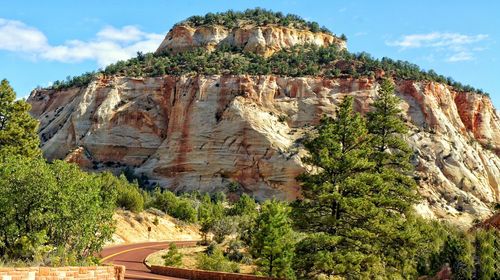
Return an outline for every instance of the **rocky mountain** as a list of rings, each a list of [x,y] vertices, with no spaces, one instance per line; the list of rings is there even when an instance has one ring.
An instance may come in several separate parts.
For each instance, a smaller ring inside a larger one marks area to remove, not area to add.
[[[180,191],[196,190],[207,191],[225,190],[230,183],[238,182],[243,190],[260,198],[278,197],[284,199],[293,199],[301,193],[295,177],[307,168],[300,160],[304,153],[300,142],[324,114],[333,114],[337,105],[347,94],[355,97],[357,110],[365,114],[377,93],[377,78],[387,74],[381,69],[372,75],[359,77],[344,75],[333,77],[311,75],[298,77],[268,73],[260,75],[222,73],[214,74],[199,73],[154,75],[150,77],[97,74],[89,84],[33,91],[28,100],[32,107],[32,113],[40,122],[40,135],[45,156],[49,159],[66,159],[90,170],[113,170],[117,172],[129,168],[149,183]],[[401,107],[412,132],[407,137],[415,151],[414,160],[420,192],[425,199],[416,208],[424,216],[446,219],[459,224],[468,225],[491,214],[493,205],[500,202],[500,119],[488,97],[482,94],[457,89],[444,83],[395,77],[398,95],[402,100]],[[181,53],[199,46],[211,51],[226,43],[243,51],[268,56],[295,45],[314,44],[321,46],[335,45],[340,49],[345,48],[345,42],[330,34],[275,25],[265,26],[244,25],[231,28],[217,25],[194,26],[185,24],[174,26],[156,53]],[[336,62],[333,67],[343,68],[342,63]]]
[[[171,54],[202,47],[211,50],[221,46],[239,48],[245,51],[259,54],[267,57],[282,49],[290,48],[295,45],[312,44],[319,46],[337,45],[340,48],[346,48],[346,42],[330,34],[297,29],[273,25],[262,26],[262,27],[250,24],[235,28],[230,28],[220,25],[216,25],[193,27],[186,25],[179,25],[174,27],[167,35],[155,53],[171,52]]]

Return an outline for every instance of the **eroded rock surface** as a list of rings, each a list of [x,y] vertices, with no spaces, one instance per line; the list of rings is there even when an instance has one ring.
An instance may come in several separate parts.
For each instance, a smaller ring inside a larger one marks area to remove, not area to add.
[[[243,51],[256,53],[265,56],[269,56],[278,51],[285,48],[289,48],[295,45],[312,44],[319,46],[337,45],[341,49],[346,47],[346,42],[332,35],[319,32],[315,33],[310,31],[272,25],[260,26],[247,25],[231,29],[217,25],[194,27],[183,25],[176,26],[168,33],[156,52],[159,53],[167,52],[172,53],[178,53],[186,50],[198,48],[204,48],[211,51],[223,45],[242,49]]]
[[[223,189],[233,181],[239,182],[246,191],[260,198],[278,197],[293,200],[299,193],[299,185],[294,178],[306,169],[300,159],[304,152],[301,148],[301,140],[323,114],[333,114],[337,105],[348,94],[356,97],[356,110],[365,113],[376,94],[378,85],[374,79],[357,79],[291,78],[271,76],[215,76],[168,76],[138,79],[119,77],[94,81],[89,86],[60,91],[44,90],[34,91],[28,101],[33,106],[32,114],[41,121],[40,132],[45,156],[49,159],[64,158],[90,170],[122,170],[126,167],[132,167],[138,176],[144,174],[151,182],[175,190],[192,190],[211,191]],[[459,93],[440,83],[400,81],[397,85],[397,91],[402,100],[401,106],[412,129],[408,139],[415,151],[415,164],[418,175],[419,190],[425,199],[417,208],[421,215],[446,219],[469,226],[475,218],[484,218],[491,214],[491,204],[500,202],[500,120],[488,97],[471,93]]]

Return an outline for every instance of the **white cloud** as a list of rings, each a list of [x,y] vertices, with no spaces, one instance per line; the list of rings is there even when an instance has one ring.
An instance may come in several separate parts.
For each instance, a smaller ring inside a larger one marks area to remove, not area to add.
[[[475,46],[478,43],[487,39],[488,35],[484,34],[468,35],[457,33],[453,33],[431,32],[433,33],[404,35],[400,40],[386,42],[387,45],[391,46],[398,47],[402,50],[420,48],[429,48],[441,52],[446,51],[446,61],[454,62],[474,60],[474,53],[480,51],[484,50],[484,48]]]
[[[146,34],[135,26],[125,26],[120,29],[118,29],[112,26],[108,26],[103,29],[96,34],[100,39],[105,40],[116,41],[120,41],[127,42],[139,40]]]
[[[452,55],[447,58],[447,61],[452,62],[469,61],[474,59],[474,58],[472,53],[466,51],[462,51]]]
[[[134,56],[138,51],[147,52],[154,51],[159,45],[165,35],[153,33],[147,33],[134,26],[125,26],[121,28],[116,28],[112,26],[107,26],[100,30],[93,39],[87,41],[77,40],[69,40],[59,45],[50,45],[47,38],[42,32],[19,21],[9,20],[0,18],[0,50],[4,50],[18,53],[39,59],[69,63],[79,62],[87,60],[95,60],[101,67],[120,60],[124,60]]]
[[[37,29],[30,27],[19,21],[12,20],[8,20],[0,18],[0,50],[15,51],[23,51],[27,52],[40,50],[48,47],[47,39],[45,35]]]

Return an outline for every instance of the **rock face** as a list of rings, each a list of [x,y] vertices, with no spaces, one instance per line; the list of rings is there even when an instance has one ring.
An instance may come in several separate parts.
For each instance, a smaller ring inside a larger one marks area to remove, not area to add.
[[[304,153],[300,144],[306,132],[312,128],[323,114],[333,114],[338,103],[347,95],[355,95],[357,111],[367,112],[379,86],[374,79],[358,79],[291,78],[271,76],[168,76],[138,79],[120,77],[96,80],[86,87],[60,91],[42,90],[34,91],[29,98],[33,115],[41,121],[40,134],[43,144],[42,149],[48,159],[65,158],[91,170],[122,170],[126,167],[132,167],[138,176],[144,174],[151,182],[175,190],[192,190],[211,191],[225,189],[229,183],[238,181],[245,190],[259,198],[277,197],[290,200],[299,195],[299,185],[294,178],[306,169],[300,159]],[[500,202],[500,120],[488,98],[479,94],[455,92],[445,85],[429,82],[398,81],[397,92],[402,100],[401,107],[411,128],[408,139],[415,151],[414,161],[418,175],[419,190],[425,199],[416,209],[425,216],[447,219],[469,226],[474,218],[484,218],[491,214],[491,204]]]
[[[324,33],[316,33],[306,30],[300,30],[286,27],[269,25],[261,27],[250,25],[229,29],[223,26],[214,25],[212,26],[202,26],[194,28],[186,25],[180,25],[174,27],[166,36],[156,52],[161,53],[165,52],[178,53],[187,50],[201,47],[211,51],[218,47],[223,45],[240,48],[244,51],[251,52],[266,56],[270,56],[275,52],[285,48],[289,48],[298,44],[312,44],[320,46],[336,45],[340,48],[346,48],[346,42],[332,35]]]

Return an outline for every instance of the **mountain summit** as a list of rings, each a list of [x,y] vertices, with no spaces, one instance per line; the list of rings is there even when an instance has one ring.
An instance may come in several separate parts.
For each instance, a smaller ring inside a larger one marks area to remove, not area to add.
[[[297,17],[268,12],[251,10],[243,13],[230,12],[191,18],[174,26],[154,54],[141,54],[131,60],[118,62],[97,73],[90,73],[62,82],[56,82],[53,87],[33,91],[28,100],[32,107],[32,114],[41,121],[40,135],[45,156],[49,159],[64,158],[90,170],[132,171],[144,186],[158,185],[177,191],[199,190],[206,191],[228,190],[228,186],[240,186],[236,193],[247,192],[259,198],[277,197],[294,200],[300,193],[300,187],[295,178],[307,168],[301,159],[305,152],[302,147],[304,137],[324,114],[333,114],[344,96],[354,96],[356,110],[365,114],[376,96],[380,77],[393,77],[405,120],[412,129],[407,139],[414,149],[413,160],[418,176],[419,191],[425,199],[417,208],[422,215],[445,219],[466,225],[491,214],[493,205],[500,202],[500,119],[486,94],[430,71],[426,72],[411,63],[388,59],[376,60],[365,53],[353,54],[346,51],[346,41],[314,23],[307,22]]]

